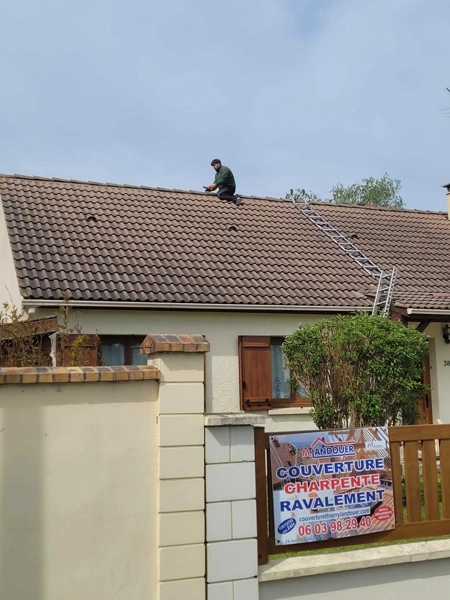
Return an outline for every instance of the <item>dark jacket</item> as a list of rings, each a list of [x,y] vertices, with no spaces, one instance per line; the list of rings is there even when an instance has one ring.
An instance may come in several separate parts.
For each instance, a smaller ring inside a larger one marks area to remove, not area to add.
[[[225,187],[236,188],[236,183],[232,171],[227,167],[222,165],[216,173],[214,183],[220,188]]]

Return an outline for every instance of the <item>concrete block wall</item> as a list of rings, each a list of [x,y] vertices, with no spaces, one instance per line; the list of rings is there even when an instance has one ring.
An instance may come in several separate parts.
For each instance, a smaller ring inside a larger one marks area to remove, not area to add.
[[[206,475],[206,529],[207,551],[207,600],[259,600],[258,583],[256,512],[256,501],[253,426],[250,422],[252,417],[235,415],[229,417],[216,415],[209,421],[206,416],[205,447]],[[257,421],[260,417],[253,417]]]

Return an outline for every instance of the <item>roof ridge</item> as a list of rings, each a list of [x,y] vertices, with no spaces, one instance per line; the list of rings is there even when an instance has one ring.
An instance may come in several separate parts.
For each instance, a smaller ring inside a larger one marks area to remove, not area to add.
[[[173,192],[186,194],[187,193],[192,194],[209,195],[209,193],[201,190],[193,190],[144,185],[130,184],[123,184],[111,182],[101,182],[86,180],[69,179],[57,177],[32,176],[20,174],[0,174],[0,179],[20,179],[38,181],[87,185],[109,187],[113,187],[133,189],[139,189],[157,191]],[[241,194],[237,194],[242,198],[262,200],[276,201],[291,202],[291,199],[270,197]]]
[[[88,180],[69,179],[57,177],[32,176],[21,174],[0,174],[0,179],[4,178],[11,179],[20,179],[60,183],[66,183],[97,186],[147,190],[205,195],[209,193],[201,190],[192,190],[143,185],[108,182],[100,182]],[[437,211],[421,209],[387,207],[374,205],[362,205],[342,203],[335,203],[327,201],[312,201],[308,204],[319,206],[343,207],[348,209],[353,208],[360,210],[362,209],[375,211],[404,212],[447,215],[447,211]],[[254,195],[238,194],[239,197],[246,199],[263,200],[292,203],[291,198],[279,198],[268,196],[260,196]]]
[[[339,207],[343,207],[348,209],[352,208],[360,210],[363,209],[375,211],[396,212],[407,212],[433,214],[443,214],[448,215],[447,211],[437,211],[422,209],[405,208],[393,207],[388,207],[371,204],[361,205],[357,204],[339,203],[320,201],[312,201],[308,204],[312,204],[318,207],[323,206]]]

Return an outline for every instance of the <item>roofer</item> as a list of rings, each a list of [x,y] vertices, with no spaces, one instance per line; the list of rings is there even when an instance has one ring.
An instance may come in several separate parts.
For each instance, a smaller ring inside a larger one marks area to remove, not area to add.
[[[215,190],[218,188],[217,196],[222,199],[234,201],[237,207],[240,203],[241,199],[235,195],[236,185],[232,171],[226,166],[222,165],[220,159],[213,159],[211,162],[211,166],[215,169],[216,173],[214,183],[207,187],[205,187],[205,191],[210,192]]]

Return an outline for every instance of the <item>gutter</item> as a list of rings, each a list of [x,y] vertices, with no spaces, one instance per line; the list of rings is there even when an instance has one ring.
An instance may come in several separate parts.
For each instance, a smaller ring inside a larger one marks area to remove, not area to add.
[[[427,316],[425,315],[434,316],[450,316],[450,309],[423,309],[411,308],[407,308],[406,312],[409,315],[418,315]]]
[[[89,301],[39,300],[23,299],[22,304],[24,308],[57,307],[66,305],[76,308],[103,308],[126,309],[164,309],[218,311],[257,311],[262,312],[266,311],[289,312],[311,312],[315,313],[320,312],[328,313],[333,312],[354,312],[358,310],[367,311],[372,310],[372,307],[344,306],[313,306],[271,305],[231,304],[173,303],[145,302],[96,301]]]

